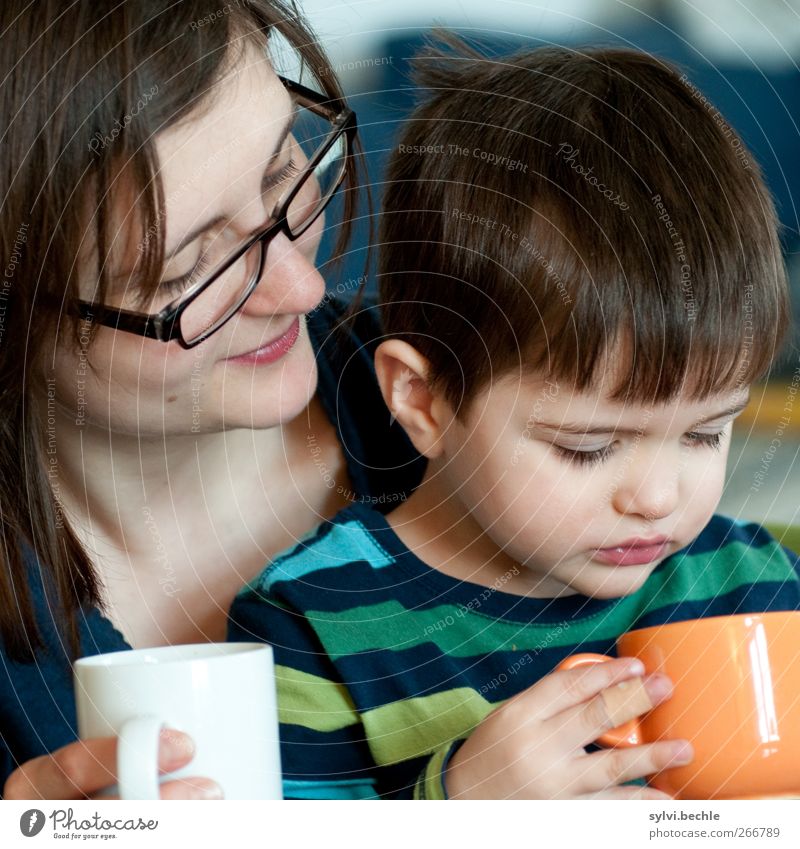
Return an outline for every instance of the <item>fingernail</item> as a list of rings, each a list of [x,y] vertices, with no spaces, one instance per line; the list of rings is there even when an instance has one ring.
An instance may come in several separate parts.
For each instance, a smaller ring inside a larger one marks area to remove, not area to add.
[[[162,728],[160,735],[160,743],[159,758],[162,768],[169,769],[172,765],[182,764],[191,759],[195,752],[195,747],[192,738],[185,734],[174,729]]]
[[[672,694],[672,684],[668,677],[660,673],[656,673],[645,678],[645,687],[654,705]]]
[[[198,800],[208,800],[223,799],[223,794],[221,787],[215,782],[209,779],[197,779],[192,781],[191,786],[191,798]]]
[[[674,744],[672,754],[668,763],[671,765],[684,765],[689,763],[693,760],[694,752],[692,745],[687,740]]]
[[[644,665],[642,661],[634,658],[628,660],[627,669],[634,675],[643,676],[645,673],[645,669]]]

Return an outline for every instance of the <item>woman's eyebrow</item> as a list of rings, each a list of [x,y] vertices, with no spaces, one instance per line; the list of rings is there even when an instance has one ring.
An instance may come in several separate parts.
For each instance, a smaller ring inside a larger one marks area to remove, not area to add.
[[[181,240],[175,248],[165,253],[165,261],[173,258],[192,242],[214,226],[225,220],[225,216],[218,215],[193,230]],[[288,136],[291,132],[294,126],[298,113],[296,108],[283,128],[272,153],[268,157],[265,164],[265,168],[268,168],[277,157],[282,149]]]

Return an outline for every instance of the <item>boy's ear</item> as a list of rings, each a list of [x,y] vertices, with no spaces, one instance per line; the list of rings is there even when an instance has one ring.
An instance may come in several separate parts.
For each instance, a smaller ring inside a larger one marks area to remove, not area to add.
[[[443,449],[441,437],[447,425],[447,406],[430,388],[429,379],[430,369],[428,361],[411,345],[399,339],[391,339],[380,343],[375,354],[375,366],[382,395],[391,415],[404,429],[419,453],[430,459],[440,456]]]

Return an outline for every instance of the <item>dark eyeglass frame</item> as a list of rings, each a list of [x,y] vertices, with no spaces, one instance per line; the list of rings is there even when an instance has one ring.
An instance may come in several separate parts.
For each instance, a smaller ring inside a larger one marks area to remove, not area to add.
[[[199,283],[194,291],[172,302],[156,315],[115,308],[96,302],[75,300],[74,304],[81,318],[106,326],[165,342],[176,340],[185,350],[195,347],[221,328],[241,309],[260,281],[269,244],[279,233],[284,233],[291,242],[297,240],[319,216],[334,197],[346,174],[346,168],[317,210],[294,232],[288,225],[288,208],[318,165],[342,135],[347,137],[347,157],[352,156],[357,130],[356,114],[341,101],[330,98],[291,80],[278,76],[280,81],[301,106],[308,108],[332,121],[330,133],[310,158],[302,172],[296,176],[284,197],[276,205],[272,223],[249,238],[217,267],[207,279]],[[180,318],[186,308],[260,240],[261,244],[259,267],[238,305],[220,323],[190,342],[184,340],[180,327]]]

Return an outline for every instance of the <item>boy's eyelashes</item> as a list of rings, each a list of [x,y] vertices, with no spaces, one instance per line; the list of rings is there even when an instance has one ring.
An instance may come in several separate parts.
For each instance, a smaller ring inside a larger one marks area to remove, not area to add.
[[[586,466],[599,464],[616,452],[617,448],[617,441],[597,449],[592,450],[569,448],[555,443],[551,444],[557,454],[568,461],[577,465]],[[712,448],[716,450],[720,448],[724,431],[710,433],[695,431],[684,434],[685,444],[691,447]]]
[[[687,444],[694,446],[705,446],[719,449],[724,431],[721,431],[713,433],[691,432],[686,434]]]
[[[571,449],[553,443],[553,447],[560,456],[572,463],[579,465],[594,465],[600,463],[609,457],[614,452],[614,445],[605,446],[601,449],[591,451]]]

